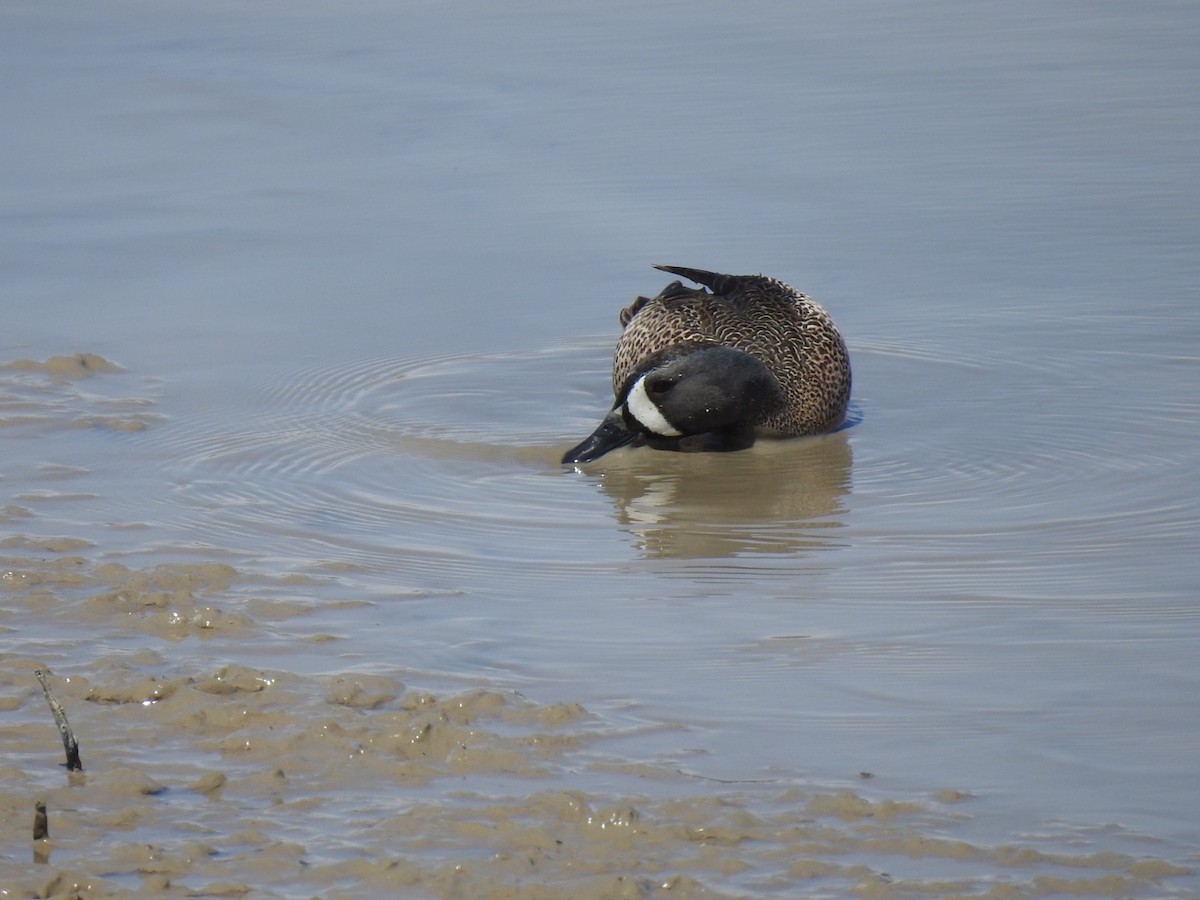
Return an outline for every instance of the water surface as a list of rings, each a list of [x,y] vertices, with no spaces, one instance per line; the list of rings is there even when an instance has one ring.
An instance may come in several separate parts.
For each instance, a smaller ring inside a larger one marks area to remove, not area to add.
[[[803,894],[1188,896],[1200,889],[1197,543],[1200,469],[1196,14],[1191,4],[1057,4],[1051,7],[721,4],[463,7],[363,4],[166,8],[130,2],[69,9],[10,3],[3,32],[4,119],[0,379],[0,628],[5,812],[0,881],[23,893],[90,883],[96,892],[245,890],[262,895],[554,896]],[[709,457],[626,450],[577,471],[557,461],[605,412],[619,308],[666,283],[651,262],[773,274],[816,296],[845,331],[856,375],[849,427],[831,435]],[[81,737],[86,775],[68,776],[33,668],[47,669]],[[47,797],[54,841],[31,868],[27,829],[35,797]]]

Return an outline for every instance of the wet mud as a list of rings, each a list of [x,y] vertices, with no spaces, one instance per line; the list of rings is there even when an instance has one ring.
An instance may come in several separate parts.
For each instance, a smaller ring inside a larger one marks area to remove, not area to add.
[[[540,704],[509,690],[481,688],[439,694],[381,671],[313,675],[237,664],[199,668],[174,651],[185,640],[232,633],[265,636],[269,622],[221,608],[240,573],[225,563],[159,565],[140,570],[64,555],[0,559],[6,620],[18,609],[49,611],[103,632],[114,617],[159,642],[159,647],[114,652],[95,647],[59,647],[50,681],[69,715],[82,748],[85,771],[66,772],[54,723],[34,674],[48,661],[10,645],[0,668],[0,704],[7,723],[1,737],[0,872],[8,895],[39,897],[174,896],[657,897],[726,897],[759,895],[895,897],[1160,896],[1188,869],[1150,854],[1050,850],[1029,839],[993,846],[968,838],[974,799],[969,789],[948,788],[928,796],[888,797],[862,772],[859,786],[718,783],[654,761],[629,759],[608,748],[623,732],[576,703]],[[49,837],[32,840],[37,802],[46,803]]]

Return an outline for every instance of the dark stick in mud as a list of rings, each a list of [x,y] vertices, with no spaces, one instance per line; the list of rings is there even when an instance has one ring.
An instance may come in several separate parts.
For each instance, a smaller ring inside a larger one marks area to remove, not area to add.
[[[82,770],[82,765],[79,753],[78,743],[70,726],[63,708],[53,694],[44,673],[40,670],[34,671],[41,684],[47,701],[51,709],[60,732],[66,754],[66,767],[71,771]]]

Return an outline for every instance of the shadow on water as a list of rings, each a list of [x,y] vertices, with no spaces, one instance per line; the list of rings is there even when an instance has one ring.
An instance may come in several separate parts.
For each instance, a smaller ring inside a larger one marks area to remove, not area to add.
[[[831,435],[792,441],[761,441],[750,451],[731,454],[675,454],[640,448],[612,454],[602,472],[586,474],[612,502],[617,523],[635,538],[637,550],[646,558],[671,559],[728,558],[748,554],[793,554],[834,546],[851,480],[852,452],[845,430]]]

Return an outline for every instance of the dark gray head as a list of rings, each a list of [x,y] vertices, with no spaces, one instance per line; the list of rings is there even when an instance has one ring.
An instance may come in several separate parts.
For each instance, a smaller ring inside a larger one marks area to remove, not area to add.
[[[563,463],[588,462],[630,442],[644,443],[657,448],[690,451],[722,451],[743,449],[754,444],[754,427],[786,402],[777,380],[762,362],[748,353],[725,346],[698,344],[675,345],[646,359],[626,380],[613,407],[594,433],[564,455]]]

